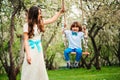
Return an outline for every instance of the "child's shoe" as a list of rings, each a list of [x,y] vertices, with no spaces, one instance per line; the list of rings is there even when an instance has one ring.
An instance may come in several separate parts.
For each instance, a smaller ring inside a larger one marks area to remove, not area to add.
[[[71,69],[72,67],[71,63],[67,63],[67,68]]]
[[[75,60],[74,67],[74,68],[78,68],[79,67],[78,64],[80,62],[76,62]]]

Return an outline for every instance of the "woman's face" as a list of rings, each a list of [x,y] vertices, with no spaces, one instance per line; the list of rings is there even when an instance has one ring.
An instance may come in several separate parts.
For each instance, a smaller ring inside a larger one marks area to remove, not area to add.
[[[38,12],[38,20],[41,20],[42,18],[42,14],[40,9]]]
[[[79,27],[75,26],[73,28],[72,26],[72,31],[77,32],[79,32]]]

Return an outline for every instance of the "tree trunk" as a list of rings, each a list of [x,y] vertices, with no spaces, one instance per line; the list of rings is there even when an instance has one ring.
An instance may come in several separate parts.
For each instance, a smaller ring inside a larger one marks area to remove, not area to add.
[[[10,67],[8,75],[9,79],[10,80],[16,80],[16,76],[14,70],[15,67],[13,57],[13,52],[12,48],[14,40],[14,22],[15,14],[16,14],[14,10],[11,18],[10,32],[10,36],[9,49],[9,57],[10,61],[10,65],[9,69]]]
[[[10,73],[8,75],[9,80],[16,80],[16,76],[17,76],[15,71],[12,72],[10,69]]]
[[[80,66],[84,68],[85,67],[89,68],[88,67],[88,64],[86,62],[86,58],[89,56],[87,55],[86,54],[85,58],[81,57],[81,62],[82,62]]]
[[[101,69],[99,61],[99,55],[97,53],[95,64],[96,69],[99,70]]]
[[[12,47],[13,49],[14,35],[14,28],[15,30],[14,26],[15,28],[14,24],[15,20],[14,21],[15,17],[15,16],[17,13],[21,8],[22,7],[20,3],[19,3],[18,7],[13,9],[15,10],[12,12],[11,20],[10,31],[10,35],[9,48],[8,50],[9,52],[10,66],[7,66],[8,69],[9,67],[9,71],[7,72],[9,79],[10,80],[16,80],[16,77],[18,73],[20,68],[19,69],[15,67],[15,64],[13,58],[13,52]],[[20,1],[19,0],[19,2],[20,2]]]
[[[53,64],[55,56],[55,54],[52,54],[49,59],[46,60],[46,66],[48,70],[52,70],[56,68],[53,66]]]
[[[94,54],[94,56],[90,61],[90,62],[87,67],[87,69],[91,69],[92,62],[93,62],[96,56]]]
[[[99,58],[100,54],[98,53],[100,53],[100,49],[98,49],[94,39],[94,37],[90,36],[94,50],[95,56],[95,66],[97,70],[98,70],[102,69],[100,67]],[[93,59],[94,59],[94,58],[93,57]]]

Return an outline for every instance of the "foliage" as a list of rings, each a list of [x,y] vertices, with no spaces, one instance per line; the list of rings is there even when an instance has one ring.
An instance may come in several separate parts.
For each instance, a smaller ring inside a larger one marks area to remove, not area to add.
[[[119,12],[119,8],[120,8],[118,3],[120,2],[116,0],[106,1],[101,1],[97,0],[99,1],[95,1],[91,3],[91,1],[89,1],[87,2],[88,10],[90,10],[86,12],[89,14],[85,14],[90,18],[86,18],[88,19],[87,21],[89,30],[93,28],[94,28],[91,35],[93,35],[94,38],[95,36],[95,41],[97,45],[97,46],[101,45],[101,56],[103,56],[105,57],[106,54],[108,58],[112,64],[116,63],[120,63],[118,61],[119,57],[118,59],[114,60],[116,62],[112,62],[112,57],[116,58],[114,57],[118,58],[117,57],[114,51],[115,51],[116,48],[117,52],[119,48],[119,24],[120,26],[119,22],[120,20],[118,18],[120,15],[118,12]],[[103,59],[101,58],[105,59],[103,57],[100,58]],[[110,64],[109,62],[108,65]],[[118,54],[120,53],[116,53]],[[114,48],[115,46],[115,49]]]
[[[111,65],[120,64],[120,17],[120,8],[119,4],[120,4],[119,0],[82,0],[82,7],[80,1],[81,0],[64,0],[65,2],[66,14],[65,12],[66,18],[67,27],[68,29],[73,21],[79,21],[82,25],[82,18],[84,18],[85,22],[87,23],[86,25],[89,31],[89,35],[88,50],[91,54],[87,57],[86,62],[89,64],[96,54],[94,46],[92,45],[93,43],[90,37],[91,35],[94,40],[96,44],[96,49],[98,50],[99,56],[98,54],[100,61],[99,59],[100,64],[105,66],[107,65]],[[22,1],[22,9],[18,11],[19,12],[15,15],[15,19],[14,21],[15,25],[14,30],[14,40],[12,48],[13,50],[13,59],[15,63],[16,66],[19,61],[19,56],[21,56],[17,53],[20,52],[20,46],[21,48],[20,42],[20,38],[18,38],[22,33],[22,29],[23,25],[25,22],[25,15],[24,17],[25,12],[24,9],[29,9],[29,7],[33,5],[37,5],[41,7],[42,11],[43,19],[47,19],[51,17],[60,9],[61,5],[61,0],[19,0],[20,1]],[[64,60],[63,54],[64,48],[61,31],[61,19],[63,18],[59,18],[55,23],[45,26],[45,33],[43,34],[42,41],[44,50],[45,58],[45,59],[49,61],[52,55],[55,55],[53,61],[49,67],[53,66],[54,68],[58,68],[59,66],[63,66]],[[9,53],[8,49],[9,49],[10,31],[11,18],[13,10],[18,6],[18,0],[8,0],[1,0],[0,3],[0,51],[0,59],[1,57],[0,66],[0,73],[5,72],[3,68],[2,61],[2,59],[4,63],[6,60],[9,66],[10,64]],[[95,62],[95,60],[94,59],[91,65],[93,66]],[[83,17],[82,15],[83,15],[81,11],[85,12]],[[12,4],[10,3],[15,2]]]

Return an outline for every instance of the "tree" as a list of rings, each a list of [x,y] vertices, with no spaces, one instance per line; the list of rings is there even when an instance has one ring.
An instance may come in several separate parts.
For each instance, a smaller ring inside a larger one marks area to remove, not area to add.
[[[23,6],[24,6],[23,1],[19,0],[8,0],[10,1],[5,0],[0,2],[2,3],[1,7],[1,13],[3,16],[1,18],[1,27],[0,31],[1,29],[0,40],[0,53],[1,57],[0,55],[0,60],[9,78],[9,80],[16,80],[16,77],[20,70],[22,62],[23,62],[23,53],[24,49],[23,45],[22,36],[18,36],[18,35],[15,36],[16,27],[15,24],[16,15],[19,14],[19,13]],[[15,47],[17,47],[15,39],[17,40],[16,37],[19,37],[18,41],[19,40],[22,42],[18,42],[22,44],[19,46],[20,50],[16,48],[16,49],[15,51]],[[6,7],[4,6],[8,5],[11,7]],[[8,20],[6,19],[9,18]],[[8,24],[5,23],[7,22]]]
[[[113,45],[110,43],[113,43],[114,37],[113,39],[112,35],[116,36],[116,33],[115,33],[111,31],[116,31],[114,32],[118,31],[115,29],[118,29],[118,25],[119,19],[117,18],[119,15],[117,15],[117,17],[116,16],[116,14],[114,13],[118,12],[119,9],[118,4],[119,2],[116,0],[109,1],[109,0],[108,1],[104,0],[105,1],[86,1],[87,7],[86,11],[85,9],[86,14],[85,14],[87,17],[87,23],[88,23],[87,25],[89,29],[89,36],[91,40],[93,46],[94,54],[93,58],[90,61],[87,67],[90,68],[91,64],[92,66],[93,61],[94,61],[96,69],[100,69],[100,61],[101,57],[99,56],[103,55],[99,53],[101,53],[101,49],[104,49],[102,48],[106,43],[106,45],[110,45],[108,44]],[[114,27],[114,30],[111,28]],[[107,40],[110,38],[110,41]],[[108,51],[109,51],[108,47],[107,50]],[[109,54],[111,54],[110,52]],[[114,22],[115,21],[117,22]],[[113,26],[114,25],[116,26]]]

